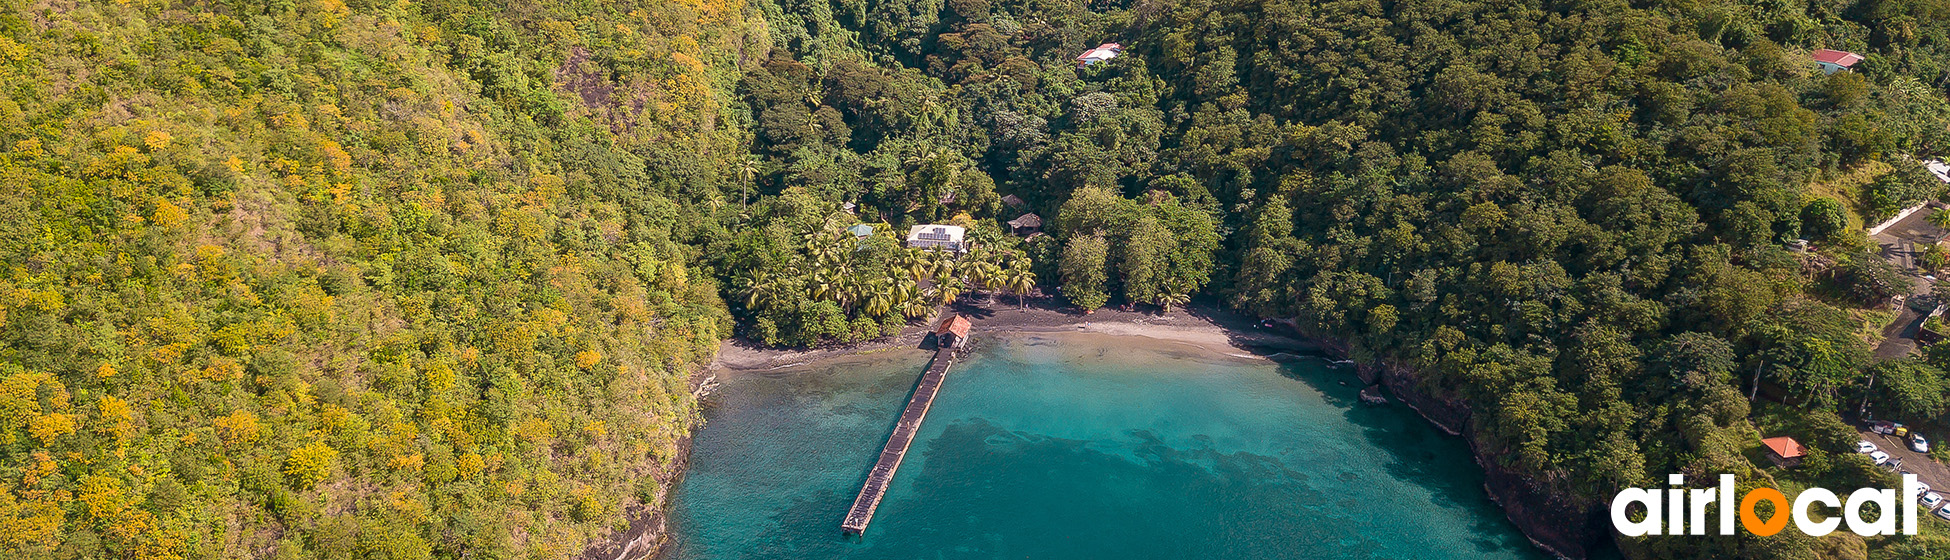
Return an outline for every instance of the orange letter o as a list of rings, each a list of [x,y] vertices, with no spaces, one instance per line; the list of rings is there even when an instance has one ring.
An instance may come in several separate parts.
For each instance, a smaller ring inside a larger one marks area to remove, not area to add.
[[[1742,500],[1740,506],[1741,524],[1749,531],[1758,536],[1770,536],[1778,533],[1786,527],[1790,518],[1789,505],[1786,496],[1776,489],[1768,488],[1758,488],[1748,493]],[[1775,511],[1771,519],[1764,523],[1758,517],[1754,506],[1761,500],[1773,502]]]

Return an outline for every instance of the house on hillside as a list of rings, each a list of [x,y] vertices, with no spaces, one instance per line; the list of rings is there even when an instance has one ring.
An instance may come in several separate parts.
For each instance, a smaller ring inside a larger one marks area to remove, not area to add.
[[[1792,468],[1798,465],[1806,455],[1806,451],[1804,447],[1791,437],[1782,436],[1764,439],[1762,443],[1766,448],[1765,452],[1768,459],[1781,468]]]
[[[1025,203],[1021,198],[1013,194],[1003,196],[1001,200],[1004,204],[1010,207],[1020,207]]]
[[[1032,213],[1026,213],[1013,220],[1008,221],[1007,224],[1012,228],[1012,232],[1018,235],[1027,236],[1039,232],[1043,222],[1042,218],[1036,214]]]
[[[1923,163],[1927,170],[1935,177],[1941,181],[1946,183],[1950,183],[1950,165],[1940,160],[1924,160]]]
[[[864,240],[872,236],[874,232],[874,226],[863,223],[846,228],[847,232],[852,235],[858,240]]]
[[[964,316],[954,315],[942,321],[936,332],[937,346],[943,348],[960,348],[965,345],[972,325]]]
[[[912,226],[906,238],[906,247],[936,250],[945,250],[959,253],[968,251],[965,241],[966,230],[962,227],[950,225],[925,224]]]
[[[1865,59],[1862,55],[1850,52],[1827,49],[1819,49],[1812,52],[1812,57],[1824,74],[1832,74],[1839,71],[1848,70]]]
[[[1117,43],[1105,43],[1093,49],[1088,50],[1076,57],[1077,64],[1079,68],[1114,59],[1121,54],[1123,47]]]

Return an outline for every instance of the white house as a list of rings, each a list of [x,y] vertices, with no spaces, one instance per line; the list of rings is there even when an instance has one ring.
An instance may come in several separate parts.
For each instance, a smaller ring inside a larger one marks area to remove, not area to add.
[[[1946,183],[1950,183],[1950,165],[1940,160],[1925,160],[1923,163],[1930,173],[1940,180]]]
[[[967,249],[964,241],[966,232],[964,227],[949,225],[924,224],[912,226],[906,239],[906,247],[947,250],[964,253]]]
[[[1117,43],[1105,43],[1093,49],[1088,50],[1076,57],[1079,68],[1110,60],[1121,54],[1123,47]]]

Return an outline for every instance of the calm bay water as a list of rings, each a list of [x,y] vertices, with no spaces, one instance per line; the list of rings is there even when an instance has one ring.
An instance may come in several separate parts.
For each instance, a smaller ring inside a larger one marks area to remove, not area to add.
[[[1350,375],[1312,359],[1286,364],[1217,355],[1147,338],[1063,334],[992,339],[956,365],[864,538],[843,538],[837,528],[927,361],[923,350],[900,350],[792,371],[729,374],[706,406],[707,426],[697,434],[690,470],[673,498],[671,556],[680,559],[806,558],[1057,559],[1297,558],[1542,559],[1484,495],[1479,472],[1462,441],[1442,436],[1403,407],[1369,408],[1358,404]]]

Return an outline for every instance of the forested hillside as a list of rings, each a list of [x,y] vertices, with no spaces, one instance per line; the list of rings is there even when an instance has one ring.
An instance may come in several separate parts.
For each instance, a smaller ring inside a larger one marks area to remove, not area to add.
[[[697,421],[686,379],[724,337],[807,347],[885,336],[968,292],[1053,293],[1082,312],[1106,305],[1173,306],[1200,295],[1347,346],[1358,360],[1413,370],[1419,391],[1467,404],[1478,452],[1576,511],[1594,511],[1620,486],[1657,486],[1667,473],[1738,473],[1747,486],[1887,486],[1886,474],[1846,451],[1855,436],[1837,416],[1863,403],[1922,422],[1945,414],[1950,354],[1872,364],[1868,350],[1907,280],[1876,256],[1861,227],[1945,191],[1918,163],[1950,153],[1950,1],[1644,2],[881,0],[461,2],[9,2],[0,23],[0,226],[0,556],[35,558],[561,558],[622,525],[626,508],[659,504],[678,441]],[[1944,538],[1782,537],[1644,539],[1619,544],[1633,558],[1947,558]],[[910,224],[965,225],[977,249],[958,261],[899,247]],[[1757,468],[1759,431],[1799,436],[1816,454],[1797,471]],[[1808,56],[1817,47],[1867,54],[1857,71],[1821,75]],[[1109,41],[1124,44],[1121,57],[1082,68],[1073,57]],[[1047,236],[1015,236],[1003,221],[1038,212]]]
[[[658,484],[696,416],[686,379],[732,329],[712,279],[691,267],[697,250],[683,241],[710,227],[746,135],[735,89],[741,56],[765,35],[741,4],[654,2],[8,2],[0,22],[0,316],[0,558],[563,558],[622,524],[624,508],[661,501]]]

